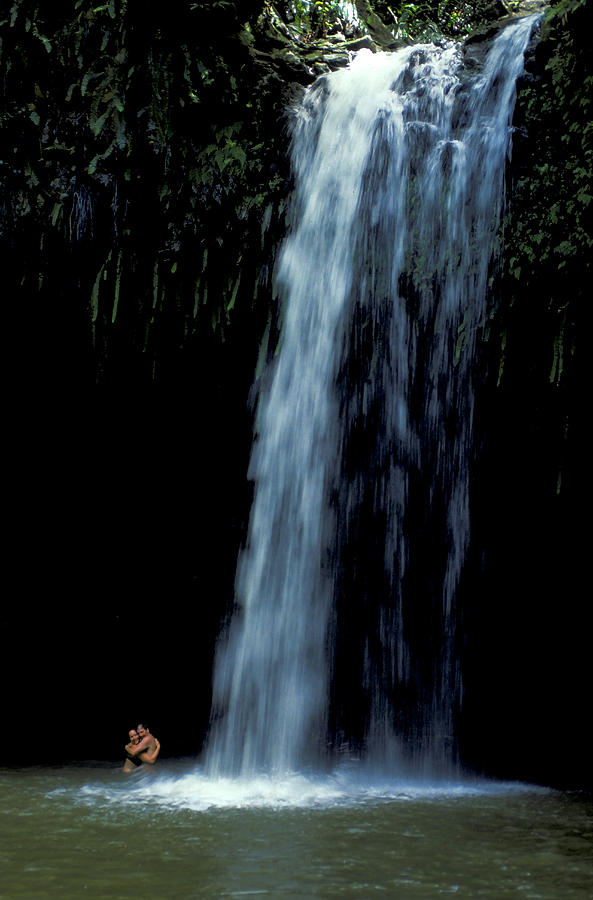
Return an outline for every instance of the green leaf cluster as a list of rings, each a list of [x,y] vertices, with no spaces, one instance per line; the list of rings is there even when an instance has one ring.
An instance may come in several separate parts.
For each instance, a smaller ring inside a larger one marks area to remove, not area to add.
[[[480,25],[491,21],[504,11],[502,4],[498,7],[490,0],[375,0],[372,4],[374,10],[392,30],[396,39],[431,40],[440,36],[456,39],[465,37]]]
[[[533,397],[538,397],[536,414],[553,420],[557,444],[557,470],[553,480],[559,485],[565,483],[562,475],[574,436],[573,402],[578,392],[583,361],[593,253],[593,76],[591,70],[589,0],[564,0],[548,12],[527,75],[519,86],[515,115],[516,124],[509,190],[510,198],[505,224],[505,253],[502,296],[493,316],[499,340],[498,383],[501,391],[509,390],[521,371]]]
[[[538,286],[542,280],[554,291],[549,304],[558,315],[559,329],[566,309],[566,285],[590,278],[593,249],[593,232],[591,228],[593,208],[593,75],[590,69],[588,49],[584,48],[575,13],[586,6],[583,0],[564,0],[548,14],[539,54],[542,76],[536,80],[526,81],[519,92],[517,111],[527,141],[518,136],[520,153],[523,144],[529,148],[529,157],[522,162],[513,190],[513,197],[506,230],[508,269],[510,276],[523,287],[527,282]],[[560,377],[561,367],[554,365],[555,380]],[[562,326],[566,340],[570,333]]]
[[[87,313],[89,343],[104,372],[117,346],[150,358],[152,372],[157,374],[165,343],[172,354],[205,329],[223,341],[238,311],[251,309],[261,284],[259,269],[269,250],[262,217],[273,221],[285,190],[278,163],[279,148],[269,137],[278,128],[276,108],[268,121],[266,104],[275,105],[257,86],[261,75],[249,52],[249,31],[264,3],[182,3],[174,10],[153,10],[149,17],[139,0],[113,0],[104,4],[82,0],[64,5],[15,0],[8,15],[0,20],[0,72],[3,88],[0,124],[2,130],[0,226],[15,289],[35,288],[42,303],[64,294],[74,295]],[[56,284],[56,259],[61,258],[60,284]]]

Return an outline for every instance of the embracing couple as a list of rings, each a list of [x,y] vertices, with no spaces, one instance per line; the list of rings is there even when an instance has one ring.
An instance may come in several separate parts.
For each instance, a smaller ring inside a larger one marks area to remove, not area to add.
[[[129,743],[125,745],[126,758],[123,769],[124,772],[132,772],[135,768],[145,764],[153,765],[155,763],[160,751],[160,742],[151,734],[146,726],[139,724],[136,729],[129,730]]]

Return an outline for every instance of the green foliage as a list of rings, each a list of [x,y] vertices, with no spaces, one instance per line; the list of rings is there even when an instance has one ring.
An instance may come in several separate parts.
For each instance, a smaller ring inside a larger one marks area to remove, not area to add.
[[[588,0],[560,0],[560,2],[551,7],[549,7],[546,13],[546,18],[549,25],[556,19],[560,19],[562,24],[566,24],[569,15],[582,7],[584,7]]]
[[[342,12],[342,4],[337,0],[294,0],[289,4],[291,17],[299,29],[314,36],[325,36],[330,26],[338,21]]]
[[[501,4],[497,6],[495,0],[415,0],[360,0],[348,6],[355,7],[358,19],[357,32],[362,33],[368,30],[373,32],[378,26],[389,42],[389,34],[391,39],[428,40],[444,37],[463,38],[478,26],[490,21],[506,9]],[[337,0],[281,0],[276,4],[287,22],[292,22],[305,38],[318,38],[336,30],[347,31],[346,23],[351,17],[346,9],[346,4]],[[520,0],[507,0],[509,9]]]
[[[414,2],[407,0],[374,0],[372,6],[386,24],[392,29],[394,37],[416,40],[429,40],[435,37],[462,38],[468,35],[472,30],[497,16],[493,4],[487,0],[435,0],[418,0]]]
[[[7,17],[0,17],[0,72],[4,89],[0,118],[4,144],[0,172],[5,188],[0,210],[3,244],[10,251],[14,284],[41,285],[49,300],[69,289],[87,311],[90,336],[103,369],[114,347],[128,341],[131,352],[140,352],[158,361],[166,341],[174,351],[206,328],[223,341],[234,316],[254,304],[262,252],[260,217],[277,200],[284,181],[277,173],[276,147],[268,138],[264,94],[254,91],[258,79],[245,38],[246,21],[260,12],[262,3],[184,3],[175,11],[154,9],[149,18],[138,0],[113,0],[105,4],[81,0],[67,6],[15,0]],[[62,259],[61,284],[51,284],[49,247]],[[27,249],[32,240],[42,249],[35,265]],[[203,28],[205,22],[217,28],[215,33]]]
[[[183,347],[206,329],[222,341],[235,321],[259,308],[260,270],[268,256],[286,192],[279,110],[277,79],[258,67],[257,27],[265,0],[182,2],[174,10],[156,7],[148,17],[139,0],[77,0],[69,4],[43,4],[38,0],[14,0],[0,17],[1,128],[2,132],[0,226],[14,290],[26,290],[45,308],[69,292],[86,314],[88,334],[104,369],[115,345],[146,355],[157,374],[164,345]],[[592,188],[591,74],[572,21],[584,7],[583,0],[563,0],[549,15],[545,80],[520,92],[519,107],[535,151],[527,173],[516,187],[512,218],[506,226],[510,282],[538,293],[542,278],[551,289],[547,311],[553,323],[549,354],[551,384],[560,388],[571,371],[577,320],[573,301],[567,303],[565,286],[590,273]],[[456,17],[470,7],[442,4],[389,4],[375,0],[373,6],[396,33],[419,34],[430,20],[454,32]],[[302,32],[335,28],[341,4],[331,1],[316,4],[292,2]]]
[[[309,15],[312,29],[316,35],[325,36],[331,24],[338,19],[341,13],[341,4],[335,0],[312,0],[309,4]],[[305,5],[301,2],[295,5],[302,8]]]
[[[565,1],[549,15],[545,46],[550,48],[543,79],[524,86],[519,95],[518,110],[530,139],[533,157],[533,169],[522,176],[514,191],[514,221],[509,240],[509,268],[515,280],[536,279],[543,268],[550,268],[563,279],[577,268],[585,277],[590,273],[593,242],[591,215],[593,208],[593,77],[588,66],[586,54],[580,47],[577,35],[565,28],[566,18],[584,3]]]
[[[307,42],[326,37],[330,33],[339,31],[345,35],[347,31],[351,34],[357,31],[353,23],[353,4],[344,0],[279,0],[271,5],[275,12],[279,13],[283,21],[291,25],[293,35],[296,34],[302,40]]]
[[[500,344],[498,386],[509,390],[518,369],[527,369],[531,392],[538,397],[538,406],[554,419],[558,462],[554,483],[563,484],[562,471],[573,435],[572,403],[579,386],[579,368],[584,357],[585,316],[588,309],[593,252],[593,85],[586,4],[580,0],[563,0],[546,15],[543,34],[532,65],[535,74],[525,79],[519,88],[515,118],[520,127],[514,138],[512,198],[505,224],[506,266],[502,301],[495,313]]]

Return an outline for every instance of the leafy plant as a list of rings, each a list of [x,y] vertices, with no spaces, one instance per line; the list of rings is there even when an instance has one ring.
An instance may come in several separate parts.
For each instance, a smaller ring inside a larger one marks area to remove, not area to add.
[[[5,188],[0,206],[4,248],[9,248],[8,282],[29,288],[49,310],[56,297],[72,294],[81,313],[85,312],[99,378],[103,378],[124,345],[130,358],[139,353],[151,360],[150,377],[158,377],[164,360],[206,330],[219,342],[226,338],[236,317],[243,318],[263,286],[258,259],[267,253],[267,234],[258,218],[278,200],[284,179],[269,170],[278,148],[266,138],[267,123],[254,88],[260,73],[250,69],[249,42],[244,40],[243,4],[187,4],[175,14],[156,10],[148,22],[137,0],[102,3],[79,0],[67,9],[28,0],[16,0],[7,16],[0,16],[0,70],[4,94],[0,117],[4,148],[0,168]],[[203,27],[205,14],[218,13],[216,42]],[[39,246],[38,259],[32,260],[30,244]],[[251,17],[262,7],[252,0]],[[234,52],[222,53],[230,43]]]
[[[515,117],[519,126],[515,136],[511,202],[505,224],[506,268],[502,300],[494,314],[500,343],[498,385],[504,390],[518,367],[529,365],[530,389],[540,397],[539,405],[552,416],[558,445],[557,484],[562,485],[563,462],[573,437],[572,402],[577,390],[584,351],[585,320],[593,254],[593,133],[592,80],[584,3],[579,0],[564,0],[548,12],[534,65],[536,76],[527,77],[519,87]]]

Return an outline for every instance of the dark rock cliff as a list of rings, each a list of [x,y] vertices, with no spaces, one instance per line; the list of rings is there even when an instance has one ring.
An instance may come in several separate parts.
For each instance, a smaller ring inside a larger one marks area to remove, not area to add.
[[[175,15],[130,1],[94,8],[79,1],[68,14],[21,0],[0,18],[3,84],[0,223],[2,231],[6,358],[8,363],[9,551],[14,577],[2,611],[2,650],[10,735],[2,741],[2,761],[16,763],[118,757],[130,721],[146,718],[169,754],[196,754],[209,721],[211,659],[221,620],[233,603],[234,562],[246,528],[251,495],[246,475],[252,424],[248,400],[263,333],[275,315],[271,275],[289,187],[287,110],[316,75],[347,63],[349,49],[391,47],[398,31],[368,17],[382,4],[356,4],[368,27],[304,37],[270,2],[221,5],[185,3]],[[591,681],[586,661],[587,610],[578,584],[581,480],[577,457],[584,362],[584,319],[591,246],[590,3],[564,3],[546,25],[519,88],[513,158],[509,165],[505,255],[489,326],[478,430],[482,447],[474,478],[474,538],[462,591],[466,609],[468,693],[462,725],[462,748],[469,763],[496,775],[586,784],[588,775],[581,728]],[[51,740],[24,748],[21,739],[32,719]],[[93,723],[93,746],[79,737],[82,723]]]

